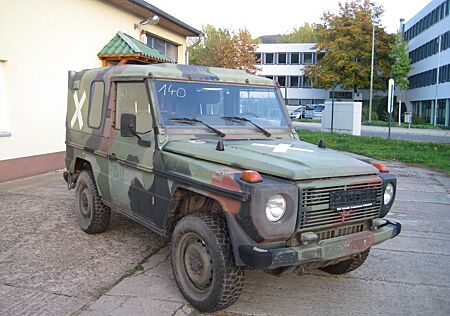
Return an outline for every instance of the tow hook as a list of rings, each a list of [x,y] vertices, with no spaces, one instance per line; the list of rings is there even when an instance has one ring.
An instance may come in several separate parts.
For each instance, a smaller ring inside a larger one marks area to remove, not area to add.
[[[63,172],[63,177],[67,184],[68,190],[74,189],[76,184],[76,177],[73,176],[70,172],[66,171]]]

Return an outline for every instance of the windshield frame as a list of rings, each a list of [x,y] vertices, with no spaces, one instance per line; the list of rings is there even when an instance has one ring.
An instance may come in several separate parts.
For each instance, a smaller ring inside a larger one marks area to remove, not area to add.
[[[155,85],[157,81],[166,81],[184,83],[190,84],[195,83],[205,85],[223,85],[239,87],[260,88],[273,89],[280,105],[281,114],[284,118],[286,122],[286,126],[264,126],[264,128],[270,130],[273,136],[283,134],[283,135],[290,134],[294,128],[285,104],[279,87],[271,85],[250,84],[240,83],[234,83],[219,81],[189,80],[166,78],[154,78],[147,80],[154,112],[154,118],[157,125],[164,129],[167,134],[177,134],[184,135],[201,134],[218,136],[200,124],[195,124],[191,126],[187,125],[165,125],[161,116],[160,108],[157,94],[157,90]],[[236,134],[251,135],[260,138],[262,136],[268,138],[251,124],[239,124],[235,126],[229,126],[213,125],[228,134],[236,136]]]

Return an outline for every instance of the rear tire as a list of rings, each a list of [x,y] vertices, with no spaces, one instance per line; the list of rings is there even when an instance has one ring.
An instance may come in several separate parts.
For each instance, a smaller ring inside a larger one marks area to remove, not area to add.
[[[202,312],[211,312],[226,308],[236,302],[240,295],[242,289],[244,277],[243,268],[235,266],[231,244],[226,223],[222,216],[214,214],[199,214],[184,217],[177,223],[172,236],[171,248],[172,266],[174,275],[178,288],[189,303]]]
[[[92,172],[84,170],[80,174],[77,180],[75,190],[75,208],[77,215],[79,224],[82,230],[89,234],[94,234],[104,232],[108,227],[110,220],[110,208],[104,205],[98,192]]]
[[[328,273],[333,274],[345,274],[357,269],[358,268],[364,263],[368,256],[370,251],[370,247],[368,249],[362,252],[357,254],[354,258],[340,262],[339,263],[320,268],[322,270]]]

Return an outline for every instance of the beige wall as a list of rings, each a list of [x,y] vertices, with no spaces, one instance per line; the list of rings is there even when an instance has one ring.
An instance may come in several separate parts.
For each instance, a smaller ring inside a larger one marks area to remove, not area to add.
[[[99,67],[101,63],[96,55],[119,30],[139,39],[139,30],[134,30],[133,24],[138,22],[142,19],[103,1],[95,0],[20,0],[20,1],[2,1],[0,13],[0,59],[3,67],[4,95],[0,97],[0,131],[6,129],[12,136],[0,137],[0,160],[64,151],[67,81],[67,71]],[[144,27],[150,32],[182,45],[179,49],[179,63],[184,63],[185,38],[154,25]]]

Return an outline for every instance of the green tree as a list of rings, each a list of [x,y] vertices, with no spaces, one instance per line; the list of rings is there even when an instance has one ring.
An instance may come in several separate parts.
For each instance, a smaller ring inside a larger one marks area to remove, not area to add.
[[[393,36],[387,33],[381,23],[380,18],[384,11],[382,6],[372,5],[369,0],[340,3],[338,15],[328,11],[324,12],[320,23],[314,27],[317,38],[317,43],[315,48],[325,54],[316,64],[306,67],[305,72],[313,81],[315,86],[331,88],[339,84],[345,89],[369,88],[370,84],[371,60],[372,26],[375,25],[375,52],[374,75],[374,87],[380,89],[386,89],[386,81],[391,71],[389,54]]]
[[[407,47],[408,43],[404,40],[402,34],[398,33],[395,37],[395,39],[391,46],[390,58],[392,59],[393,63],[391,69],[391,76],[394,80],[396,85],[400,90],[398,94],[399,105],[398,109],[399,121],[399,125],[401,121],[401,110],[402,90],[405,91],[409,86],[408,74],[413,68],[410,63],[410,59],[408,55]]]
[[[191,64],[207,66],[228,68],[244,70],[249,73],[254,74],[257,70],[256,64],[257,60],[255,55],[257,44],[252,38],[251,34],[245,29],[241,29],[237,32],[215,27],[211,25],[207,25],[202,28],[205,35],[202,42],[197,46],[191,50],[189,59]]]
[[[315,43],[317,40],[313,25],[309,24],[310,23],[305,23],[304,25],[293,29],[290,33],[288,33],[281,35],[281,42],[284,43]]]

